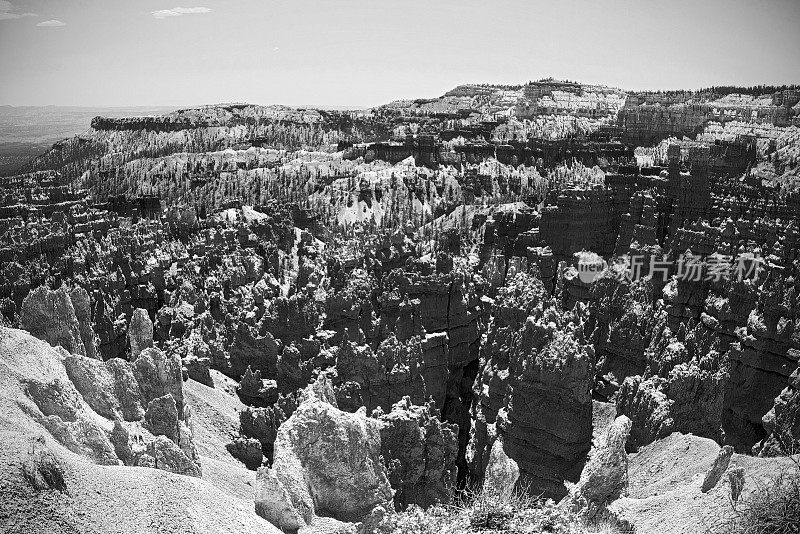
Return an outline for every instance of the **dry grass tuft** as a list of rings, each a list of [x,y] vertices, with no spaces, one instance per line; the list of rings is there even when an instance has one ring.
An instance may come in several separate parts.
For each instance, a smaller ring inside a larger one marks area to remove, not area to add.
[[[800,463],[796,463],[793,467],[782,472],[768,483],[753,492],[744,500],[734,505],[734,516],[723,528],[724,534],[800,534]]]

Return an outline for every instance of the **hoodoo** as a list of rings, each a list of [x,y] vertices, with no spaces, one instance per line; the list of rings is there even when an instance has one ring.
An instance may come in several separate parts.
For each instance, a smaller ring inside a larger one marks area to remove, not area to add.
[[[733,1],[692,11],[691,21],[673,1],[607,15],[608,7],[511,0],[500,18],[496,6],[348,3],[155,7],[153,12],[89,1],[71,7],[50,1],[0,0],[0,34],[6,53],[0,57],[0,393],[0,532],[140,532],[340,534],[558,533],[735,534],[796,532],[800,509],[800,90],[797,85],[725,85],[683,90],[638,90],[546,77],[514,84],[475,83],[431,91],[431,81],[531,68],[531,57],[583,58],[562,71],[650,88],[667,79],[683,85],[730,75],[732,81],[797,72],[798,6]],[[161,109],[18,108],[2,105],[59,91],[57,97],[177,102],[231,101],[243,94],[263,102],[374,102],[411,86],[439,97],[398,100],[368,108],[262,105],[243,102]],[[699,47],[683,38],[664,39],[657,32],[678,26],[702,36]]]

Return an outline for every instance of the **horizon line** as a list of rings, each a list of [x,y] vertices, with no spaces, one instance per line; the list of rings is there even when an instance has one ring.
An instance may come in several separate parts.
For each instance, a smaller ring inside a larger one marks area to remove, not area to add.
[[[745,89],[766,86],[800,88],[800,81],[788,83],[764,82],[753,85],[732,83],[720,83],[693,88],[625,88],[600,82],[587,82],[549,76],[515,83],[503,82],[465,82],[452,85],[451,88],[435,96],[412,96],[395,99],[391,99],[375,105],[349,104],[299,104],[275,102],[266,104],[256,102],[231,100],[200,104],[52,104],[0,104],[0,108],[44,108],[48,107],[63,108],[103,109],[126,108],[156,108],[191,109],[210,106],[218,106],[234,104],[244,104],[258,106],[283,106],[295,108],[300,108],[342,110],[362,110],[376,108],[396,101],[441,98],[451,91],[463,86],[523,86],[533,83],[545,81],[576,83],[581,86],[595,86],[616,89],[628,94],[637,93],[698,92],[716,87],[735,87]]]

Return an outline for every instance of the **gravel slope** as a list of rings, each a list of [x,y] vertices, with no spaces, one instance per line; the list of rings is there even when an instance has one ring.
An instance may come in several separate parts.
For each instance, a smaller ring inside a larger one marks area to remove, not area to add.
[[[701,487],[706,471],[712,466],[720,448],[713,440],[674,432],[668,437],[648,445],[629,458],[629,496],[613,502],[610,508],[617,517],[635,526],[637,534],[685,534],[712,533],[733,515],[728,477],[724,475],[716,487],[706,493],[701,493]],[[728,468],[743,467],[745,474],[745,485],[740,499],[746,498],[752,491],[763,491],[764,483],[785,469],[791,469],[794,465],[791,458],[761,458],[734,454]]]

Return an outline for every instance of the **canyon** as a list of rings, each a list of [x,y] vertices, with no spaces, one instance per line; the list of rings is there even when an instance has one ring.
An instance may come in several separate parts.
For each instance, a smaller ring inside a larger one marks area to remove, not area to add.
[[[519,491],[546,500],[565,515],[603,517],[616,532],[685,532],[731,512],[729,504],[758,491],[760,482],[797,459],[800,440],[800,93],[796,86],[721,91],[640,92],[548,79],[517,86],[462,85],[438,98],[397,101],[371,109],[339,111],[239,104],[197,107],[148,117],[95,117],[86,132],[61,141],[0,181],[0,402],[0,430],[11,452],[0,456],[0,485],[11,498],[0,522],[56,531],[135,528],[103,522],[103,508],[122,502],[141,513],[161,494],[159,522],[168,529],[201,532],[388,533],[401,515],[452,504],[477,487],[505,499]]]

